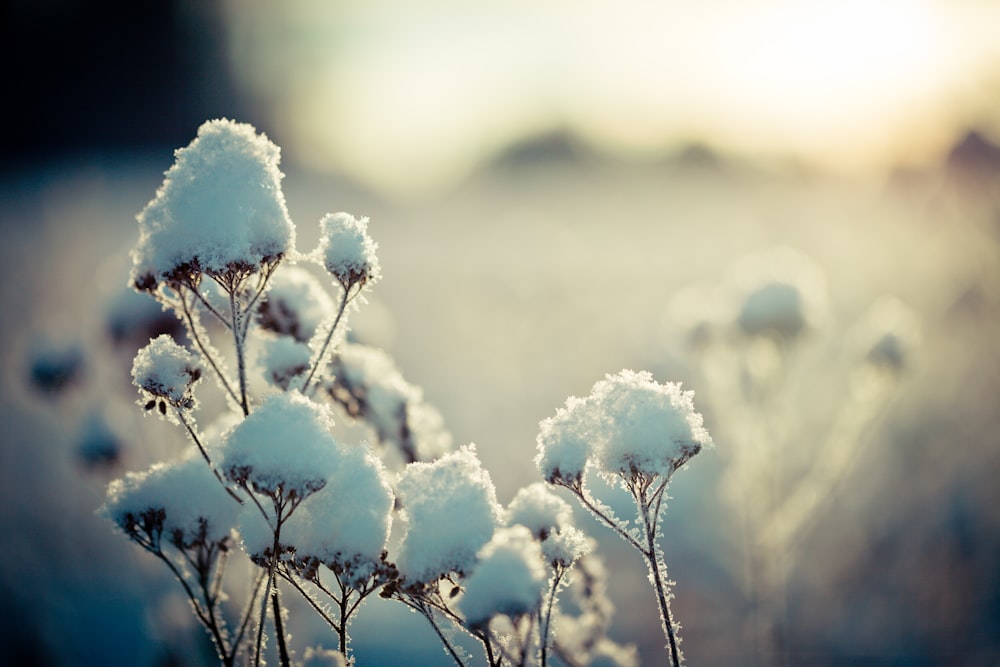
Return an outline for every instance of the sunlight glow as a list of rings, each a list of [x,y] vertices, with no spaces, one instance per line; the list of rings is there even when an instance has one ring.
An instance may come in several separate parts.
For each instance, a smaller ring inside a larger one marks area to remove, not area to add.
[[[983,25],[1000,25],[1000,3],[947,3],[943,0],[763,0],[753,3],[719,0],[698,3],[634,0],[624,4],[548,2],[466,3],[438,0],[409,3],[393,0],[332,6],[305,0],[278,7],[259,1],[233,4],[230,15],[233,62],[250,87],[265,96],[289,129],[296,154],[307,154],[314,167],[342,169],[380,190],[409,195],[445,187],[511,144],[562,127],[597,149],[626,156],[658,156],[692,140],[750,156],[786,156],[839,169],[880,168],[893,163],[925,161],[942,150],[961,123],[959,103],[1000,70],[1000,48]]]

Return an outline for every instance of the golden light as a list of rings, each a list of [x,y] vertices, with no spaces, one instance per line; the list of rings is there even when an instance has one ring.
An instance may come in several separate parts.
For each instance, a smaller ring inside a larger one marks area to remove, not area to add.
[[[234,3],[231,15],[233,60],[250,86],[268,98],[278,119],[287,126],[296,155],[308,155],[315,167],[344,170],[379,190],[409,195],[447,187],[507,146],[545,131],[563,128],[602,151],[634,156],[659,155],[691,140],[754,156],[793,156],[812,163],[857,170],[938,156],[954,135],[965,103],[991,71],[1000,72],[1000,43],[987,27],[1000,24],[1000,3],[949,3],[942,0],[775,0],[692,3],[644,0],[621,3],[466,3],[441,0],[408,3],[391,0],[333,6],[305,1],[279,7],[265,3]]]

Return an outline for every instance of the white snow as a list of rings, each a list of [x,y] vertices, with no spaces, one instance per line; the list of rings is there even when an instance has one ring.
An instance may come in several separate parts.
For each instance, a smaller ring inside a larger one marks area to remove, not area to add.
[[[175,533],[188,546],[200,539],[202,528],[209,542],[218,542],[228,537],[235,523],[240,506],[227,492],[206,463],[195,453],[189,452],[187,457],[175,463],[160,463],[143,472],[132,472],[108,484],[106,503],[98,511],[125,531],[131,514],[134,520],[148,510],[164,509],[163,539],[170,541]]]
[[[558,409],[555,415],[540,422],[537,440],[538,452],[534,460],[545,480],[552,481],[558,479],[568,483],[582,479],[592,450],[589,416],[589,406],[586,400],[575,397],[568,397],[564,407]]]
[[[541,482],[536,482],[520,489],[507,507],[507,525],[522,525],[528,528],[537,538],[542,539],[552,531],[572,525],[572,508],[565,500],[553,493],[547,485]]]
[[[322,487],[337,459],[337,443],[330,431],[333,422],[327,407],[316,403],[295,392],[270,395],[262,404],[225,436],[221,449],[222,462],[220,466],[227,477],[234,481],[246,480],[254,490],[269,495],[281,492],[286,497],[293,495],[303,498]]]
[[[373,283],[380,278],[381,271],[376,252],[377,246],[367,233],[368,218],[357,218],[347,212],[340,212],[325,215],[320,221],[321,231],[321,241],[315,252],[315,257],[341,284],[345,289],[356,283]]]
[[[693,392],[682,391],[678,383],[658,384],[649,373],[624,370],[596,383],[585,400],[571,397],[555,416],[542,421],[538,438],[539,452],[535,460],[546,480],[561,479],[570,481],[582,474],[587,462],[594,464],[602,474],[609,476],[639,474],[667,476],[704,447],[713,444],[700,415],[693,410]]]
[[[282,175],[278,168],[280,149],[251,126],[220,118],[202,124],[195,139],[186,147],[175,151],[175,159],[155,197],[138,216],[140,240],[133,252],[132,284],[151,278],[159,283],[179,267],[187,265],[212,273],[222,273],[232,265],[258,267],[264,262],[288,253],[294,246],[294,226],[289,218],[281,188]]]
[[[481,627],[487,624],[494,615],[502,614],[513,618],[533,612],[539,607],[548,578],[539,544],[526,527],[519,525],[497,530],[493,537],[477,554],[478,562],[475,569],[466,581],[465,592],[457,605],[471,627]]]
[[[297,509],[282,529],[282,542],[295,547],[297,557],[316,557],[321,563],[360,568],[362,580],[366,571],[365,566],[379,561],[387,542],[391,526],[394,497],[383,464],[366,445],[343,446],[339,448],[337,464],[325,487],[313,495]]]
[[[397,490],[402,503],[402,517],[405,530],[396,562],[402,575],[408,580],[427,583],[437,580],[440,575],[453,571],[463,573],[472,570],[478,551],[492,536],[500,521],[502,510],[496,501],[495,489],[488,473],[482,467],[475,450],[475,446],[470,444],[431,463],[419,462],[409,464],[400,475]]]
[[[676,468],[703,448],[712,444],[701,415],[694,411],[692,391],[682,391],[679,383],[660,384],[654,381],[650,373],[624,370],[596,383],[590,395],[596,400],[597,437],[596,461],[600,470],[606,474],[630,474],[634,471],[649,475],[658,475],[669,477]]]
[[[132,373],[133,382],[147,401],[150,397],[162,398],[172,405],[179,406],[187,399],[191,398],[194,385],[199,381],[202,373],[200,363],[195,355],[175,342],[169,334],[162,334],[152,340],[136,354],[133,362]]]
[[[374,427],[380,440],[392,442],[397,446],[413,448],[412,454],[419,460],[429,460],[448,451],[451,446],[451,436],[444,428],[442,417],[436,409],[424,401],[422,389],[405,380],[392,358],[384,350],[359,344],[345,343],[340,346],[334,364],[334,372],[340,375],[337,381],[360,393],[365,405],[361,416]]]

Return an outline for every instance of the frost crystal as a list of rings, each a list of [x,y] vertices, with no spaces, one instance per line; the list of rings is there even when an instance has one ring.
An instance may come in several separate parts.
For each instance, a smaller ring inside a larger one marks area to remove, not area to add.
[[[171,279],[180,271],[202,271],[220,275],[233,268],[253,269],[287,254],[294,245],[294,227],[288,215],[281,187],[282,175],[278,168],[280,149],[249,125],[222,119],[205,122],[199,129],[197,137],[186,147],[176,151],[174,165],[166,172],[164,181],[154,198],[138,216],[140,240],[133,252],[132,283],[140,289],[154,289],[159,282]]]
[[[380,267],[376,254],[377,246],[367,233],[368,218],[356,218],[348,213],[341,212],[327,215],[320,222],[322,234],[320,244],[316,251],[318,259],[346,290],[353,285],[373,282],[380,278]]]
[[[193,387],[201,377],[202,369],[196,357],[190,352],[178,344],[166,333],[152,340],[138,352],[133,362],[132,373],[133,382],[139,389],[145,400],[154,399],[162,399],[174,407],[193,408],[195,403],[192,394]]]
[[[465,593],[458,605],[470,627],[481,627],[487,624],[493,616],[500,614],[515,617],[530,613],[538,608],[547,580],[540,547],[527,528],[519,525],[498,530],[491,540],[479,551],[477,567],[467,581]]]
[[[135,538],[144,521],[159,515],[163,535],[176,546],[187,548],[204,540],[208,543],[220,542],[228,538],[240,507],[227,493],[203,460],[192,455],[178,463],[168,464],[157,464],[145,472],[127,474],[124,478],[113,481],[108,488],[106,502],[98,512],[116,524],[129,536]]]
[[[222,470],[229,479],[240,484],[246,483],[257,492],[269,495],[280,494],[290,497],[304,498],[323,487],[337,454],[337,443],[331,433],[332,421],[328,409],[296,393],[272,395],[227,435],[222,445]]]
[[[264,329],[290,337],[299,342],[306,343],[311,339],[320,325],[335,309],[332,301],[326,291],[312,274],[302,268],[293,266],[277,271],[271,281],[267,297],[258,308],[257,321]]]
[[[497,503],[493,483],[476,456],[474,445],[469,445],[432,463],[412,463],[399,475],[398,492],[402,502],[405,530],[397,563],[402,574],[411,581],[428,583],[451,571],[466,572],[474,566],[477,551],[491,538],[500,520],[501,509]]]

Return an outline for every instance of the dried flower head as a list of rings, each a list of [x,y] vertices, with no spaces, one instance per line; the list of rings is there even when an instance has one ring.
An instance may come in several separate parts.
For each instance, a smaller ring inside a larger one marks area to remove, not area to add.
[[[348,213],[341,212],[326,215],[321,221],[321,240],[316,252],[317,259],[346,291],[355,285],[362,286],[376,282],[381,276],[381,269],[376,253],[377,246],[367,233],[368,218],[356,218]]]
[[[195,139],[186,147],[176,151],[174,164],[165,174],[165,179],[154,198],[138,216],[140,239],[133,253],[132,285],[140,291],[154,291],[162,281],[188,281],[203,272],[219,275],[235,270],[251,273],[288,253],[294,245],[294,227],[288,215],[281,187],[282,175],[278,168],[280,149],[249,125],[221,118],[202,124]]]
[[[140,398],[139,402],[147,411],[157,407],[160,414],[172,417],[172,413],[168,413],[167,406],[180,410],[192,410],[197,406],[193,393],[194,388],[202,376],[202,368],[196,356],[178,344],[167,334],[163,334],[152,340],[138,352],[133,362],[132,373],[133,382],[139,388]]]

